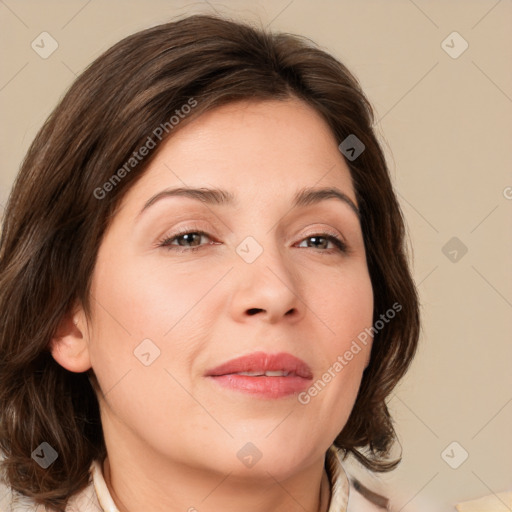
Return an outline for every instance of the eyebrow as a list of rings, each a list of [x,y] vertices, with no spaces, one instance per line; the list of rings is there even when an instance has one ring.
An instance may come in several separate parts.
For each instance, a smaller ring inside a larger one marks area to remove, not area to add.
[[[152,196],[144,205],[137,218],[141,216],[145,211],[157,202],[165,198],[172,197],[186,197],[197,200],[210,205],[237,205],[236,197],[230,192],[226,190],[217,188],[207,188],[203,187],[199,188],[179,187],[180,188],[166,189]],[[360,213],[359,209],[349,196],[335,187],[319,188],[306,187],[298,191],[295,195],[292,202],[292,208],[304,207],[312,205],[328,199],[338,199],[350,207],[360,220]]]

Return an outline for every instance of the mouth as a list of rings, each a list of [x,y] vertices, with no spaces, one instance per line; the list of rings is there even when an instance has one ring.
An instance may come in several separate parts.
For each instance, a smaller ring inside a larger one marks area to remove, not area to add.
[[[311,380],[313,376],[309,365],[302,360],[288,353],[269,354],[262,352],[257,352],[228,361],[219,366],[207,371],[205,375],[213,377],[234,374],[243,375],[253,377],[282,377],[295,376]]]
[[[289,375],[294,375],[293,372],[279,370],[275,371],[267,371],[263,372],[259,371],[247,372],[238,372],[234,374],[237,375],[242,375],[254,377],[266,376],[269,377],[286,377]]]
[[[248,393],[265,398],[279,398],[288,396],[302,391],[308,387],[313,377],[311,369],[304,361],[288,353],[269,354],[262,352],[257,352],[231,360],[207,371],[205,375],[224,387],[234,391]]]

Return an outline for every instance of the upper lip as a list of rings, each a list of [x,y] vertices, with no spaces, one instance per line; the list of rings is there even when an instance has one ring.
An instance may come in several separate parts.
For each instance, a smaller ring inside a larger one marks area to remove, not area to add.
[[[206,372],[206,376],[219,376],[244,372],[252,372],[259,371],[263,372],[270,371],[283,371],[293,375],[308,379],[312,379],[313,375],[311,369],[307,363],[291,354],[282,352],[283,353],[270,354],[263,352],[256,352],[248,355],[242,356],[228,361]]]

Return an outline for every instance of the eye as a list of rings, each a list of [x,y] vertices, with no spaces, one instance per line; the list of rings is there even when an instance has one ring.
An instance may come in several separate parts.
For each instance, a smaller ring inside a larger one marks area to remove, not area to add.
[[[205,244],[201,244],[201,239],[206,238],[212,240],[208,233],[200,230],[183,230],[163,239],[158,242],[158,247],[163,247],[169,250],[176,250],[180,252],[199,250]]]
[[[166,237],[158,242],[157,246],[170,250],[181,252],[198,251],[203,245],[211,245],[215,243],[207,232],[200,230],[189,230],[191,229],[178,232]],[[331,233],[318,233],[309,236],[301,241],[298,247],[312,248],[318,249],[323,253],[341,252],[348,253],[348,248],[345,242],[336,235]],[[201,243],[205,239],[210,240],[210,243]],[[304,242],[306,242],[306,246],[303,246]]]
[[[303,243],[306,242],[306,247],[312,247],[318,249],[322,252],[332,253],[333,251],[340,252],[348,252],[348,248],[345,242],[338,237],[337,235],[329,233],[317,233],[319,234],[314,234],[307,237],[298,245],[304,247]],[[328,248],[329,243],[333,245]]]

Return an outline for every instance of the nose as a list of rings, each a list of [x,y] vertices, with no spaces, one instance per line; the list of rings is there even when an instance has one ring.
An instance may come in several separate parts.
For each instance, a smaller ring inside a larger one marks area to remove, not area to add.
[[[300,294],[303,286],[303,280],[300,274],[292,268],[290,263],[278,250],[267,247],[259,257],[253,263],[247,263],[242,260],[238,261],[234,274],[235,289],[232,296],[231,308],[234,319],[239,322],[244,322],[253,317],[257,318],[272,324],[282,321],[296,323],[303,317],[306,306]]]

